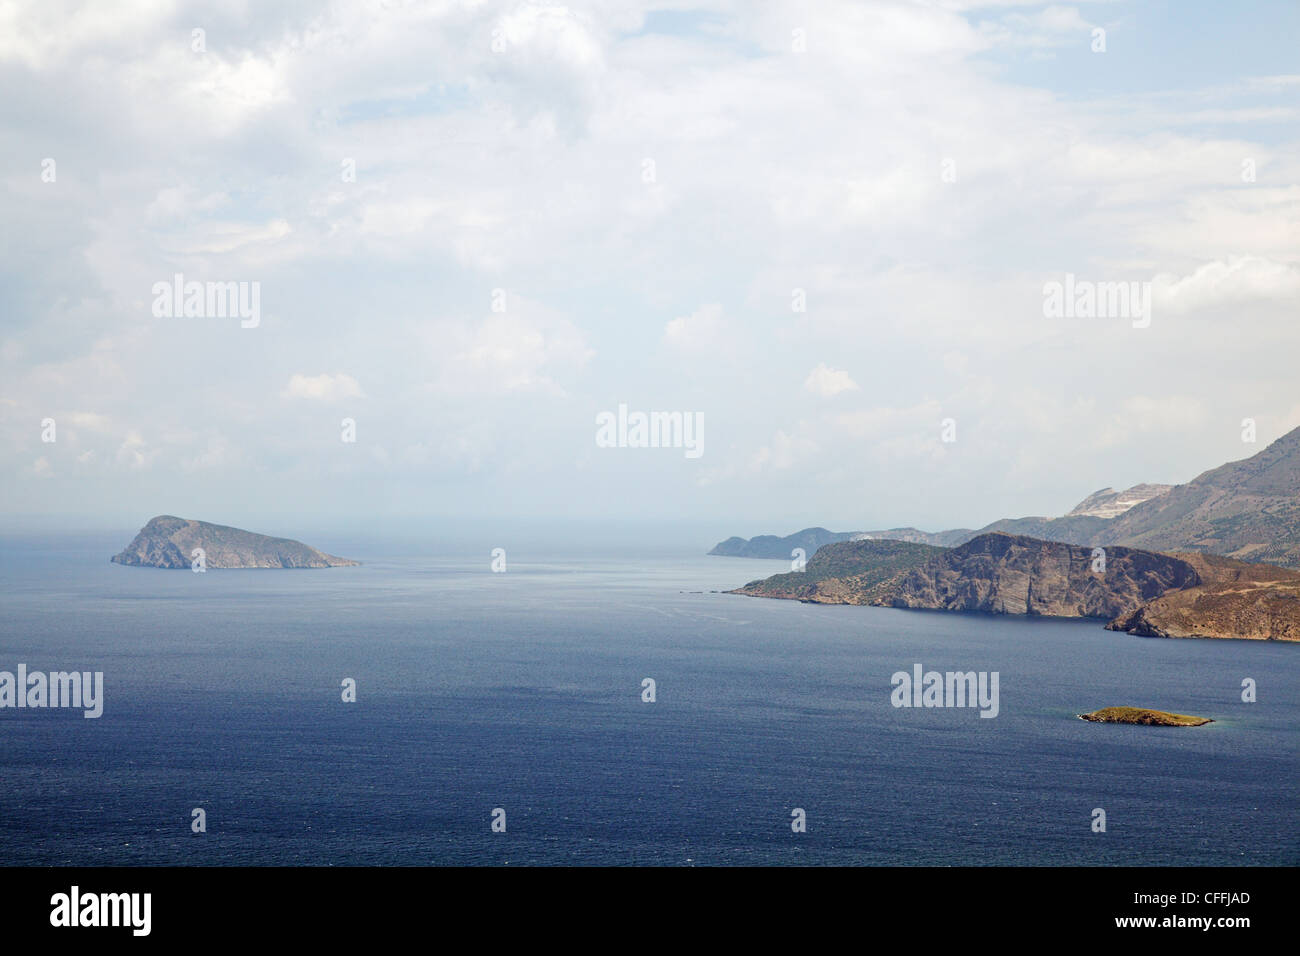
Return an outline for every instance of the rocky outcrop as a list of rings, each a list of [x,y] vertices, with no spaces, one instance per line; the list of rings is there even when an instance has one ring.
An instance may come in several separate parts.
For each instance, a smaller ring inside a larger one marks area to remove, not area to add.
[[[890,592],[871,601],[884,606],[1015,614],[1111,619],[1130,612],[1168,592],[1200,584],[1198,573],[1187,561],[1167,555],[1120,547],[1106,548],[1102,568],[1094,571],[1096,557],[1090,548],[992,532],[947,551],[902,576]]]
[[[1184,638],[1206,637],[1290,641],[1300,641],[1300,572],[1264,564],[1252,564],[1216,556],[1180,553],[1179,557],[1195,568],[1202,584],[1168,593],[1108,623],[1107,628],[1142,636]]]
[[[295,540],[271,537],[239,529],[166,515],[151,519],[124,550],[109,560],[117,564],[172,569],[191,569],[195,549],[202,549],[204,565],[209,569],[257,568],[319,568],[357,565],[357,562],[324,553]]]
[[[1099,490],[1086,498],[1067,513],[1066,517],[1074,517],[1083,516],[1107,519],[1115,518],[1141,503],[1169,492],[1174,486],[1165,484],[1143,483],[1117,493],[1110,487]]]

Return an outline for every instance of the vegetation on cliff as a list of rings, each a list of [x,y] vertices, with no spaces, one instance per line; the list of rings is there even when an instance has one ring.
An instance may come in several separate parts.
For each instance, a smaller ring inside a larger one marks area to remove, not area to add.
[[[928,545],[890,540],[862,540],[829,544],[817,551],[802,571],[794,571],[751,582],[733,593],[764,597],[785,598],[815,603],[852,604],[867,604],[885,593],[907,572],[942,553],[944,549]]]

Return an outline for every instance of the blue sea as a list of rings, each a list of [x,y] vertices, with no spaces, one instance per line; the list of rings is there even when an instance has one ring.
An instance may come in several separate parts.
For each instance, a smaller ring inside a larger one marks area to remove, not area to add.
[[[361,567],[305,571],[167,571],[114,566],[106,560],[131,533],[0,539],[0,669],[103,671],[104,716],[91,720],[72,710],[0,709],[0,864],[55,865],[585,865],[1244,865],[1300,863],[1297,763],[1300,756],[1300,646],[1244,641],[1146,639],[1105,631],[1099,623],[806,605],[718,593],[785,568],[786,563],[702,556],[699,548],[508,549],[505,573],[490,570],[492,541],[456,549],[308,538],[314,545],[364,561]],[[890,675],[913,669],[999,672],[999,716],[988,720],[971,708],[893,708]],[[1083,723],[1077,713],[1122,703],[1213,717],[1201,728],[1150,728]],[[1242,679],[1256,681],[1258,702],[1241,702]],[[207,833],[191,832],[193,809],[205,810]],[[1092,832],[1095,807],[1106,811],[1106,833]],[[344,679],[356,681],[356,703],[341,700]],[[805,811],[807,832],[792,831],[793,810]],[[643,679],[655,680],[656,701],[642,701]],[[494,809],[505,810],[505,833],[491,830]]]

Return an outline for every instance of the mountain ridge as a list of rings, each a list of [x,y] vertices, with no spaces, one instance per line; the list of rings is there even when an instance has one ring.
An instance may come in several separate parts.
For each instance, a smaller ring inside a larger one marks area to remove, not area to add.
[[[1203,552],[1300,570],[1300,428],[1293,429],[1254,455],[1209,469],[1186,483],[1175,485],[1143,483],[1115,493],[1109,486],[1091,494],[1064,515],[1057,517],[1002,518],[977,530],[961,529],[929,533],[911,527],[878,532],[824,532],[828,537],[817,546],[864,537],[912,541],[953,548],[986,533],[999,532],[1082,546],[1123,546],[1162,552]],[[730,538],[708,553],[752,557],[789,558],[794,536],[783,538],[771,535],[753,539]]]

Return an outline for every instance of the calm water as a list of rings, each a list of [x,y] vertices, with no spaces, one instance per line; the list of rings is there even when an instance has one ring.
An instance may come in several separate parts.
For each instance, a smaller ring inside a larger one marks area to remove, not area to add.
[[[106,684],[104,717],[86,721],[78,711],[0,709],[0,862],[7,864],[1298,864],[1296,779],[1300,739],[1300,646],[1236,641],[1165,641],[1111,633],[1094,623],[1013,620],[867,608],[820,607],[712,593],[784,568],[782,563],[673,554],[548,554],[511,550],[506,574],[489,572],[490,543],[472,552],[423,556],[366,542],[309,541],[367,562],[358,568],[311,571],[161,571],[108,564],[129,535],[42,543],[14,537],[0,541],[0,670],[103,670]],[[893,709],[889,676],[912,668],[1000,671],[1000,716],[982,720],[974,709]],[[1213,717],[1216,723],[1195,730],[1108,726],[1077,721],[1079,711],[1127,703]],[[1242,678],[1258,681],[1259,703],[1240,703]],[[191,808],[207,810],[208,833],[190,833]],[[1106,809],[1108,833],[1090,833],[1092,808]],[[508,833],[490,833],[490,812],[505,807]],[[342,678],[357,680],[358,703],[340,701]],[[808,832],[791,833],[793,807],[807,810]],[[642,678],[656,679],[658,702],[641,702]]]

